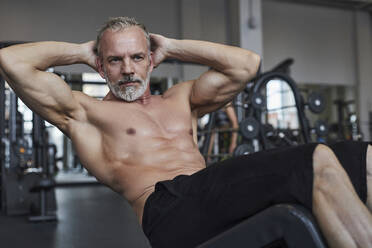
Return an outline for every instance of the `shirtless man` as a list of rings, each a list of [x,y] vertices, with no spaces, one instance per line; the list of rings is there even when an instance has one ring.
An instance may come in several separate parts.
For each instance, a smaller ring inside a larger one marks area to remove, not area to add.
[[[228,103],[258,71],[260,56],[241,48],[200,41],[172,39],[149,33],[132,18],[112,18],[98,35],[97,41],[78,44],[59,42],[42,42],[17,45],[0,50],[0,72],[16,93],[31,109],[56,126],[71,139],[82,163],[98,180],[123,196],[128,200],[143,225],[153,247],[190,247],[200,243],[221,231],[222,227],[208,229],[203,226],[214,222],[214,217],[200,222],[211,210],[193,215],[198,209],[186,214],[184,223],[176,222],[172,227],[164,217],[169,214],[174,217],[172,210],[163,215],[161,220],[151,224],[149,216],[156,198],[165,196],[160,188],[171,186],[172,180],[161,185],[156,182],[170,180],[179,175],[184,175],[174,180],[176,186],[195,177],[202,177],[209,171],[216,171],[227,166],[212,166],[205,169],[205,162],[198,150],[196,136],[197,118]],[[323,145],[314,145],[310,149],[294,150],[300,154],[302,150],[307,161],[298,163],[310,164],[310,206],[320,225],[331,247],[372,247],[372,218],[369,211],[359,198],[346,174],[331,149]],[[197,79],[177,84],[160,96],[150,95],[149,80],[151,71],[166,58],[170,58],[203,64],[212,68]],[[84,63],[97,70],[107,81],[110,91],[102,102],[80,92],[72,91],[60,77],[45,71],[48,67]],[[365,145],[363,168],[371,172],[372,164],[371,148]],[[162,222],[167,223],[165,228],[176,231],[180,227],[198,223],[191,230],[174,234],[163,232]],[[234,214],[237,204],[229,204],[232,210],[224,208],[224,212]],[[175,206],[183,211],[182,204],[165,203],[164,207]],[[371,189],[367,199],[367,206],[371,209]],[[230,172],[241,175],[245,173],[237,172],[231,167]],[[208,186],[199,188],[201,192],[207,192]],[[257,171],[253,164],[245,167]],[[205,230],[209,232],[204,236],[198,236]],[[150,233],[148,225],[155,226]],[[142,220],[145,207],[146,219]],[[218,183],[210,186],[218,189]],[[192,206],[189,201],[183,206]],[[249,199],[249,204],[257,200]],[[150,39],[153,45],[150,51]],[[304,180],[295,178],[300,183]],[[288,155],[283,151],[286,160]]]

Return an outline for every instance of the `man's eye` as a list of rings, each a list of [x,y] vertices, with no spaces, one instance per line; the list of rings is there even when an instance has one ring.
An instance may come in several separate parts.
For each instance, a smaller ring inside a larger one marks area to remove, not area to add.
[[[113,58],[109,60],[111,61],[109,62],[113,62],[114,63],[119,61],[119,58]]]
[[[134,60],[136,61],[140,61],[144,58],[141,56],[134,56]]]

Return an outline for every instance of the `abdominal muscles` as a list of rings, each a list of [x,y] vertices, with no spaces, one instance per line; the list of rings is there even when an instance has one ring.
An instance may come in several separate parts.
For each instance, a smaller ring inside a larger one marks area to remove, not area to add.
[[[113,156],[110,160],[113,162],[111,168],[112,175],[111,186],[112,188],[125,196],[129,202],[133,202],[147,192],[152,190],[156,182],[171,179],[178,175],[190,175],[206,167],[205,162],[191,136],[188,133],[187,136],[179,135],[170,138],[158,137],[154,137],[138,142],[129,142],[130,145],[117,150],[111,151]]]

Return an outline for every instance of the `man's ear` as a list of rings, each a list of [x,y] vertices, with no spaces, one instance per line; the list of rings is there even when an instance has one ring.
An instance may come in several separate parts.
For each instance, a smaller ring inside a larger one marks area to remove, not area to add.
[[[105,74],[103,68],[103,64],[101,58],[98,56],[97,56],[95,61],[97,70],[101,77],[105,79]]]

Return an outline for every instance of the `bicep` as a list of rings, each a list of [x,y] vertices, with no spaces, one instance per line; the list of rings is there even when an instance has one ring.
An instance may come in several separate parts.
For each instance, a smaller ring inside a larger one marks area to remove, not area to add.
[[[26,65],[18,65],[18,72],[9,72],[5,75],[8,83],[15,92],[27,106],[48,121],[63,129],[66,121],[77,110],[79,105],[70,88],[60,77],[53,73],[41,71]]]
[[[198,115],[201,116],[209,112],[215,111],[233,99],[235,95],[243,89],[245,84],[238,81],[234,81],[232,78],[227,76],[227,75],[211,69],[203,74],[198,79],[194,81],[193,86],[191,92],[190,100],[192,108],[198,111]]]

